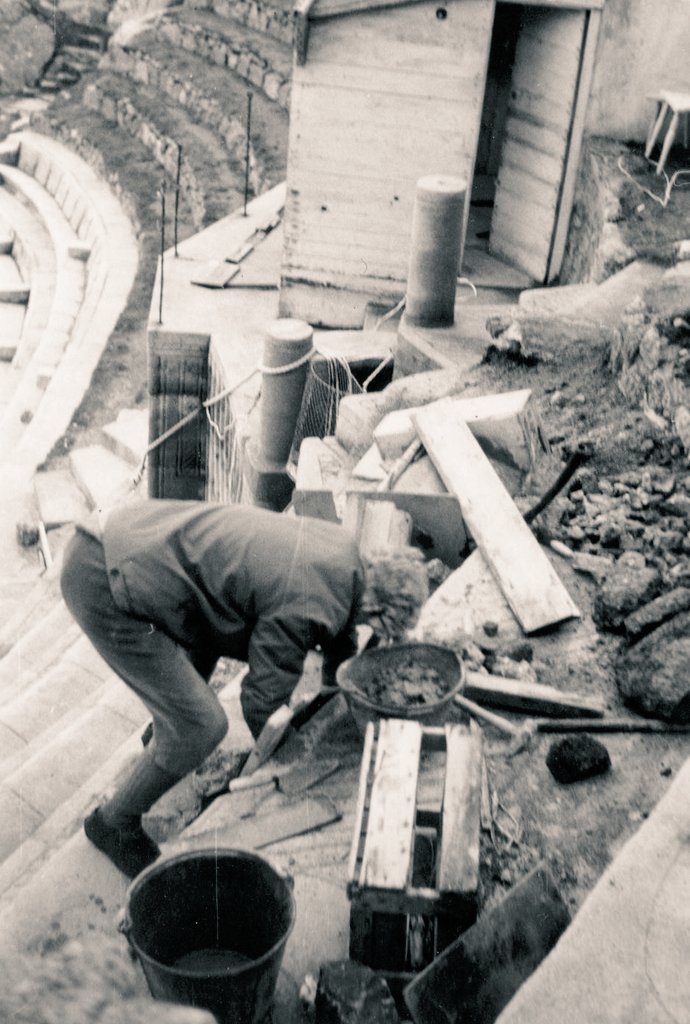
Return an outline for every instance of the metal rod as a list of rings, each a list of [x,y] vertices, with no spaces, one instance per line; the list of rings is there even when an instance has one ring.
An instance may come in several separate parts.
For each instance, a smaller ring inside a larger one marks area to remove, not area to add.
[[[165,199],[166,185],[164,180],[160,187],[161,205],[160,242],[160,283],[159,306],[159,314],[158,323],[162,324],[163,297],[164,287],[164,261],[165,239],[165,220],[166,214]]]
[[[179,207],[180,185],[182,158],[182,145],[178,143],[178,149],[176,175],[174,213],[174,255],[176,259],[178,255],[177,244],[178,246],[178,217]]]
[[[245,170],[244,193],[244,206],[243,215],[247,216],[247,209],[249,185],[250,152],[251,140],[251,120],[252,92],[247,92],[247,112],[246,135]]]

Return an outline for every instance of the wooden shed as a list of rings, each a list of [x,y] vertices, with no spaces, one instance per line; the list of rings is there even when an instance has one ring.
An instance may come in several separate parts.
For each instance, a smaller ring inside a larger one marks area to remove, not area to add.
[[[295,69],[293,74],[280,311],[328,326],[361,326],[368,301],[394,305],[405,292],[412,208],[417,179],[428,174],[458,175],[469,182],[463,236],[463,272],[497,287],[509,282],[544,283],[557,277],[563,255],[604,0],[546,0],[505,3],[500,0],[302,0],[296,11]]]

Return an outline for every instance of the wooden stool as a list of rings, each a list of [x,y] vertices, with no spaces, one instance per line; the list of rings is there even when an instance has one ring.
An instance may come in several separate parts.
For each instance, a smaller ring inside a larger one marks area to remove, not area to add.
[[[395,997],[399,998],[403,986],[476,920],[478,899],[482,752],[481,732],[476,726],[448,725],[439,728],[423,727],[418,722],[390,719],[367,724],[347,890],[351,903],[350,926],[350,957],[382,973]],[[427,754],[444,753],[427,767]]]
[[[659,137],[666,118],[670,115],[668,127],[661,148],[659,159],[656,165],[656,173],[661,174],[663,170],[677,131],[681,117],[683,121],[683,145],[688,148],[688,114],[690,114],[690,93],[683,93],[661,90],[656,98],[656,111],[651,123],[646,142],[645,157],[649,158]]]

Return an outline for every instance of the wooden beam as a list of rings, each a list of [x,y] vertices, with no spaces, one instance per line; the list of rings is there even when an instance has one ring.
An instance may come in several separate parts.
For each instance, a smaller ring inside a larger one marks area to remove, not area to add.
[[[524,713],[562,717],[585,717],[600,718],[606,713],[603,703],[574,693],[566,692],[544,684],[483,674],[469,670],[463,693],[467,698],[480,704]]]
[[[449,491],[457,497],[464,521],[496,578],[508,603],[525,633],[531,633],[574,617],[579,617],[580,613],[461,415],[453,407],[453,402],[444,400],[416,414],[415,421],[420,438]]]

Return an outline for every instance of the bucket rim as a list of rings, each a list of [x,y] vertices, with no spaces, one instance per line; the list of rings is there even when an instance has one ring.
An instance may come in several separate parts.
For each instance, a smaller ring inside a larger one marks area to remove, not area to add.
[[[294,882],[291,875],[278,869],[267,859],[254,851],[230,847],[217,847],[201,847],[162,856],[146,868],[130,882],[125,893],[124,908],[120,927],[136,957],[160,970],[173,973],[178,976],[196,979],[209,976],[208,968],[201,970],[182,968],[163,963],[141,948],[134,938],[132,932],[132,923],[129,911],[132,899],[139,888],[152,876],[157,874],[160,868],[169,866],[193,859],[198,859],[200,855],[207,858],[229,855],[248,861],[257,861],[267,867],[285,883],[290,913],[288,925],[284,932],[270,948],[258,957],[251,960],[237,969],[236,973],[260,967],[268,960],[272,958],[281,946],[285,945],[293,930],[296,918],[296,902],[294,896]],[[219,976],[227,972],[218,971]]]
[[[355,703],[369,711],[388,717],[405,717],[406,708],[372,701],[351,679],[349,669],[354,662],[360,663],[369,656],[381,656],[383,652],[394,649],[401,652],[407,649],[423,649],[433,652],[443,652],[444,656],[453,656],[457,669],[457,676],[445,694],[436,701],[411,708],[412,714],[406,717],[429,716],[452,701],[455,695],[464,689],[466,678],[465,668],[463,662],[454,650],[439,644],[409,641],[396,644],[392,647],[381,647],[359,653],[344,661],[336,671],[336,683],[340,690]],[[371,657],[367,660],[375,660]]]

